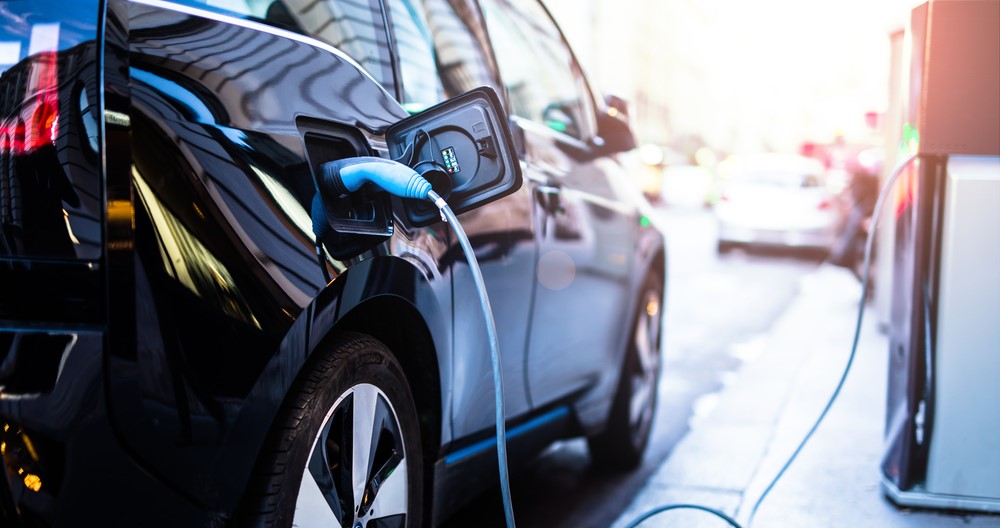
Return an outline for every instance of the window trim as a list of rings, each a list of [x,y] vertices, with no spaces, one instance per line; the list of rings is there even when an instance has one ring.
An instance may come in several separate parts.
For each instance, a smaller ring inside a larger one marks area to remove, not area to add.
[[[483,52],[483,57],[486,61],[484,65],[490,76],[492,83],[490,87],[498,91],[497,95],[501,100],[501,105],[508,119],[514,115],[509,112],[510,105],[506,88],[502,81],[492,42],[490,38],[482,10],[478,0],[465,0],[472,11],[474,18],[471,22],[476,27],[467,27],[469,36]],[[396,81],[398,96],[397,101],[401,104],[405,103],[406,88],[402,73],[402,54],[397,51],[393,56],[393,68],[398,74]],[[395,27],[392,22],[393,18],[392,9],[385,0],[379,0],[382,5],[387,18],[386,29],[393,49],[398,50]],[[466,20],[455,7],[452,0],[442,0],[454,13],[457,18],[465,25]],[[477,33],[477,29],[482,31],[482,39]],[[440,72],[436,71],[434,75],[440,77]]]
[[[516,118],[520,121],[539,125],[538,129],[545,129],[552,133],[555,137],[568,139],[566,143],[578,145],[582,148],[592,148],[595,138],[599,137],[596,114],[598,109],[590,83],[563,31],[544,3],[537,0],[524,0],[535,2],[544,12],[548,20],[557,31],[561,43],[567,50],[571,59],[570,70],[575,80],[582,81],[582,86],[576,87],[581,93],[582,112],[586,112],[586,121],[581,128],[581,137],[577,137],[551,129],[526,117],[516,115],[512,113],[509,96],[506,87],[493,46],[493,40],[490,36],[480,0],[474,0],[481,24],[489,40],[489,49],[493,62],[497,65],[495,73],[503,90],[503,97],[505,108],[510,119]]]
[[[377,0],[382,17],[383,23],[383,29],[386,35],[389,56],[392,72],[392,82],[394,94],[394,98],[398,103],[402,104],[404,97],[404,91],[402,81],[400,58],[394,31],[391,30],[390,25],[392,21],[391,15],[385,0]]]

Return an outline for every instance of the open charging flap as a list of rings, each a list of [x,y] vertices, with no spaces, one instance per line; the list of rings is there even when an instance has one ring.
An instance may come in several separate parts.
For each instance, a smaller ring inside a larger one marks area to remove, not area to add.
[[[507,117],[494,90],[484,86],[469,91],[402,120],[387,129],[386,139],[391,157],[409,166],[425,177],[432,185],[435,191],[446,200],[453,211],[458,214],[498,199],[517,190],[522,184],[520,165],[513,142]],[[402,204],[407,218],[413,226],[425,226],[440,220],[440,213],[432,203],[424,200],[403,199]]]

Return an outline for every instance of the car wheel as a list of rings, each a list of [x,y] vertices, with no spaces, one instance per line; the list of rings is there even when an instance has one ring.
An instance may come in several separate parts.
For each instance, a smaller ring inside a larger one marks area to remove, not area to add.
[[[277,417],[255,469],[240,525],[276,527],[305,526],[350,527],[417,527],[422,525],[422,468],[420,438],[416,410],[407,381],[399,364],[383,344],[370,336],[346,333],[334,335],[314,356],[296,380]]]
[[[630,340],[608,422],[603,432],[588,439],[592,463],[598,467],[614,471],[635,469],[640,463],[648,441],[655,412],[660,365],[660,357],[663,287],[662,278],[651,274],[644,283],[636,308]]]

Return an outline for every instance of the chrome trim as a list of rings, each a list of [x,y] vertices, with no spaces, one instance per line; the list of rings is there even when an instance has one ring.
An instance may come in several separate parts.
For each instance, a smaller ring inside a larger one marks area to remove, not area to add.
[[[561,187],[561,192],[566,196],[577,196],[583,200],[617,212],[623,215],[630,215],[636,211],[628,204],[610,199],[570,187]]]
[[[570,144],[582,150],[587,150],[592,147],[585,141],[561,132],[556,131],[539,123],[523,117],[511,114],[510,118],[513,122],[522,128],[530,128],[535,132],[541,134],[548,135],[561,142]]]
[[[964,496],[936,493],[928,491],[922,483],[914,486],[909,490],[900,490],[892,480],[883,474],[881,478],[881,486],[884,493],[897,505],[924,508],[933,508],[951,510],[961,510],[980,513],[993,513],[1000,512],[1000,499],[987,497]]]

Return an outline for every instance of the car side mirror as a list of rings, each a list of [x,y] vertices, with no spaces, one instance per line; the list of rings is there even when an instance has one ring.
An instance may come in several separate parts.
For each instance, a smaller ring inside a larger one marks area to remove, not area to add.
[[[491,87],[484,86],[469,91],[402,120],[387,129],[386,138],[390,156],[414,169],[430,181],[436,192],[444,198],[455,213],[459,214],[511,194],[522,185],[522,176],[507,117],[496,93]],[[439,210],[430,202],[415,200],[401,200],[408,220],[415,226],[429,225],[440,219]]]
[[[606,94],[604,97],[605,104],[609,110],[612,109],[616,112],[610,112],[616,116],[621,116],[626,121],[628,121],[630,114],[628,101],[621,97],[613,94]]]
[[[597,136],[594,140],[594,147],[603,154],[611,154],[629,151],[637,147],[637,142],[634,132],[630,124],[628,103],[620,97],[608,94],[605,98],[605,107],[597,112]]]

